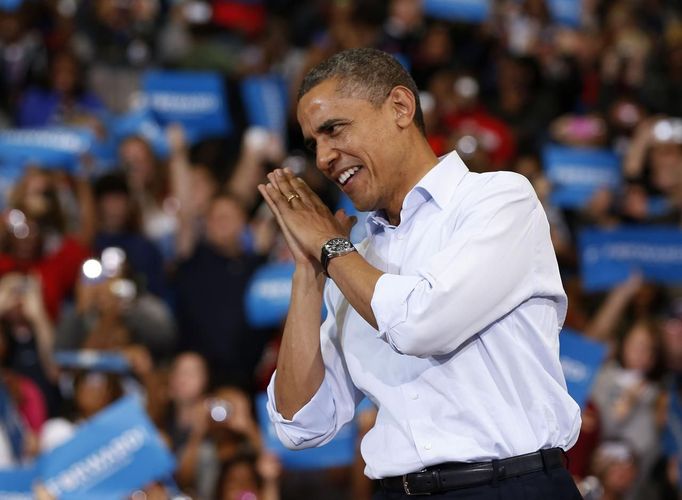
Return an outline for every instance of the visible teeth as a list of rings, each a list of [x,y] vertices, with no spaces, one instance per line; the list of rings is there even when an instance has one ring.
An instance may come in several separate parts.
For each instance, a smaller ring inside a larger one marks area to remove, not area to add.
[[[339,176],[338,180],[341,185],[345,184],[349,178],[353,176],[359,169],[358,167],[353,167],[345,171]]]

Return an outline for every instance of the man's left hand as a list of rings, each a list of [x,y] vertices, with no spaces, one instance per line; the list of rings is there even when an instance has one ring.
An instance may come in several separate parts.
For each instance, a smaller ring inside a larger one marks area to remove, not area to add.
[[[305,252],[315,259],[319,259],[322,246],[329,240],[335,237],[348,237],[351,229],[357,219],[346,215],[344,211],[340,210],[333,215],[329,209],[301,178],[295,176],[289,171],[285,169],[277,169],[267,175],[269,182],[265,188],[270,208],[279,213],[279,218],[288,229]]]

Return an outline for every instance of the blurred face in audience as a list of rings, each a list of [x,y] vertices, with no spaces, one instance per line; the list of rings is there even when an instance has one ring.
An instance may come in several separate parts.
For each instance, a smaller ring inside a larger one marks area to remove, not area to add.
[[[208,167],[197,165],[192,168],[190,172],[191,191],[192,193],[191,201],[192,205],[191,210],[194,214],[201,215],[205,215],[209,209],[211,201],[217,192],[218,186],[216,181]]]
[[[139,137],[128,137],[121,145],[119,149],[119,155],[120,161],[124,168],[130,187],[134,190],[143,190],[154,182],[156,159],[152,150],[148,143]]]
[[[604,496],[599,498],[620,498],[631,489],[637,476],[638,471],[636,461],[631,450],[624,444],[620,442],[603,442],[597,449],[594,454],[591,468],[594,474],[600,481],[604,490]]]
[[[120,387],[118,382],[114,375],[95,372],[88,372],[77,376],[75,380],[75,402],[80,417],[85,418],[90,417],[104,408],[114,401],[120,394]]]
[[[130,217],[131,212],[130,199],[127,194],[120,192],[111,192],[102,195],[98,201],[97,205],[99,218],[98,222],[100,229],[108,233],[118,233],[126,230]]]
[[[24,25],[20,12],[11,12],[3,10],[0,10],[0,40],[9,44],[18,40],[24,32]]]
[[[624,367],[645,374],[652,370],[656,361],[657,345],[655,334],[646,324],[638,323],[632,327],[626,335],[623,347],[623,363]]]
[[[228,255],[234,254],[241,251],[241,246],[240,241],[241,235],[245,228],[247,221],[246,215],[242,207],[233,199],[221,196],[213,200],[209,209],[206,222],[206,239],[211,245],[220,251]]]
[[[226,473],[223,480],[222,487],[222,500],[243,500],[247,498],[257,498],[258,486],[258,480],[256,471],[254,465],[247,461],[241,461],[232,465]],[[248,496],[250,494],[254,496]]]
[[[20,261],[31,262],[40,259],[42,252],[43,241],[42,232],[38,223],[27,216],[25,223],[14,228],[10,228],[7,235],[8,247],[10,254],[16,259]]]
[[[416,28],[422,22],[422,13],[421,2],[418,0],[392,0],[389,7],[390,15],[403,26],[408,30]]]
[[[621,495],[626,494],[632,487],[637,475],[637,469],[633,461],[630,460],[626,461],[614,461],[606,470],[602,482],[605,490],[612,494]]]
[[[48,173],[37,168],[29,168],[26,172],[23,179],[16,187],[14,204],[29,215],[37,219],[45,219],[50,217],[54,212],[59,210],[59,204],[53,177]]]
[[[51,80],[53,89],[59,93],[67,95],[72,94],[75,90],[78,83],[79,71],[78,63],[73,56],[67,53],[59,53],[55,58],[52,64],[51,71]]]
[[[197,402],[196,401],[204,395],[208,382],[208,374],[206,364],[202,357],[195,353],[185,353],[179,355],[175,360],[169,378],[169,390],[171,399],[177,404]]]

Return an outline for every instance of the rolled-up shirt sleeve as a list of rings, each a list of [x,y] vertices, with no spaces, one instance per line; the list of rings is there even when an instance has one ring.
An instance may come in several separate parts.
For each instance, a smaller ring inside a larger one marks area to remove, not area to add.
[[[326,437],[332,435],[335,420],[333,398],[329,384],[325,378],[318,390],[308,403],[292,416],[291,420],[285,419],[277,410],[274,403],[275,399],[274,388],[276,373],[274,373],[267,390],[268,400],[267,408],[270,420],[273,423],[279,439],[288,449],[296,449],[317,446],[324,443]]]
[[[411,275],[383,274],[375,286],[371,306],[377,322],[378,333],[396,352],[422,357],[445,354],[453,351],[475,334],[502,317],[542,288],[542,276],[534,272],[543,259],[555,259],[550,241],[547,220],[529,183],[523,177],[497,175],[478,200],[470,200],[455,226],[449,242]]]

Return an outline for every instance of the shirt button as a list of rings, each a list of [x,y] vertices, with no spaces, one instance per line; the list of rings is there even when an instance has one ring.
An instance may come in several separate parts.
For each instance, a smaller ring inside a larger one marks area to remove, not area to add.
[[[432,448],[432,444],[429,442],[428,442],[424,445],[424,449],[427,450],[431,450]]]
[[[419,398],[419,394],[417,393],[412,393],[410,396],[411,399],[413,400],[417,400]]]

